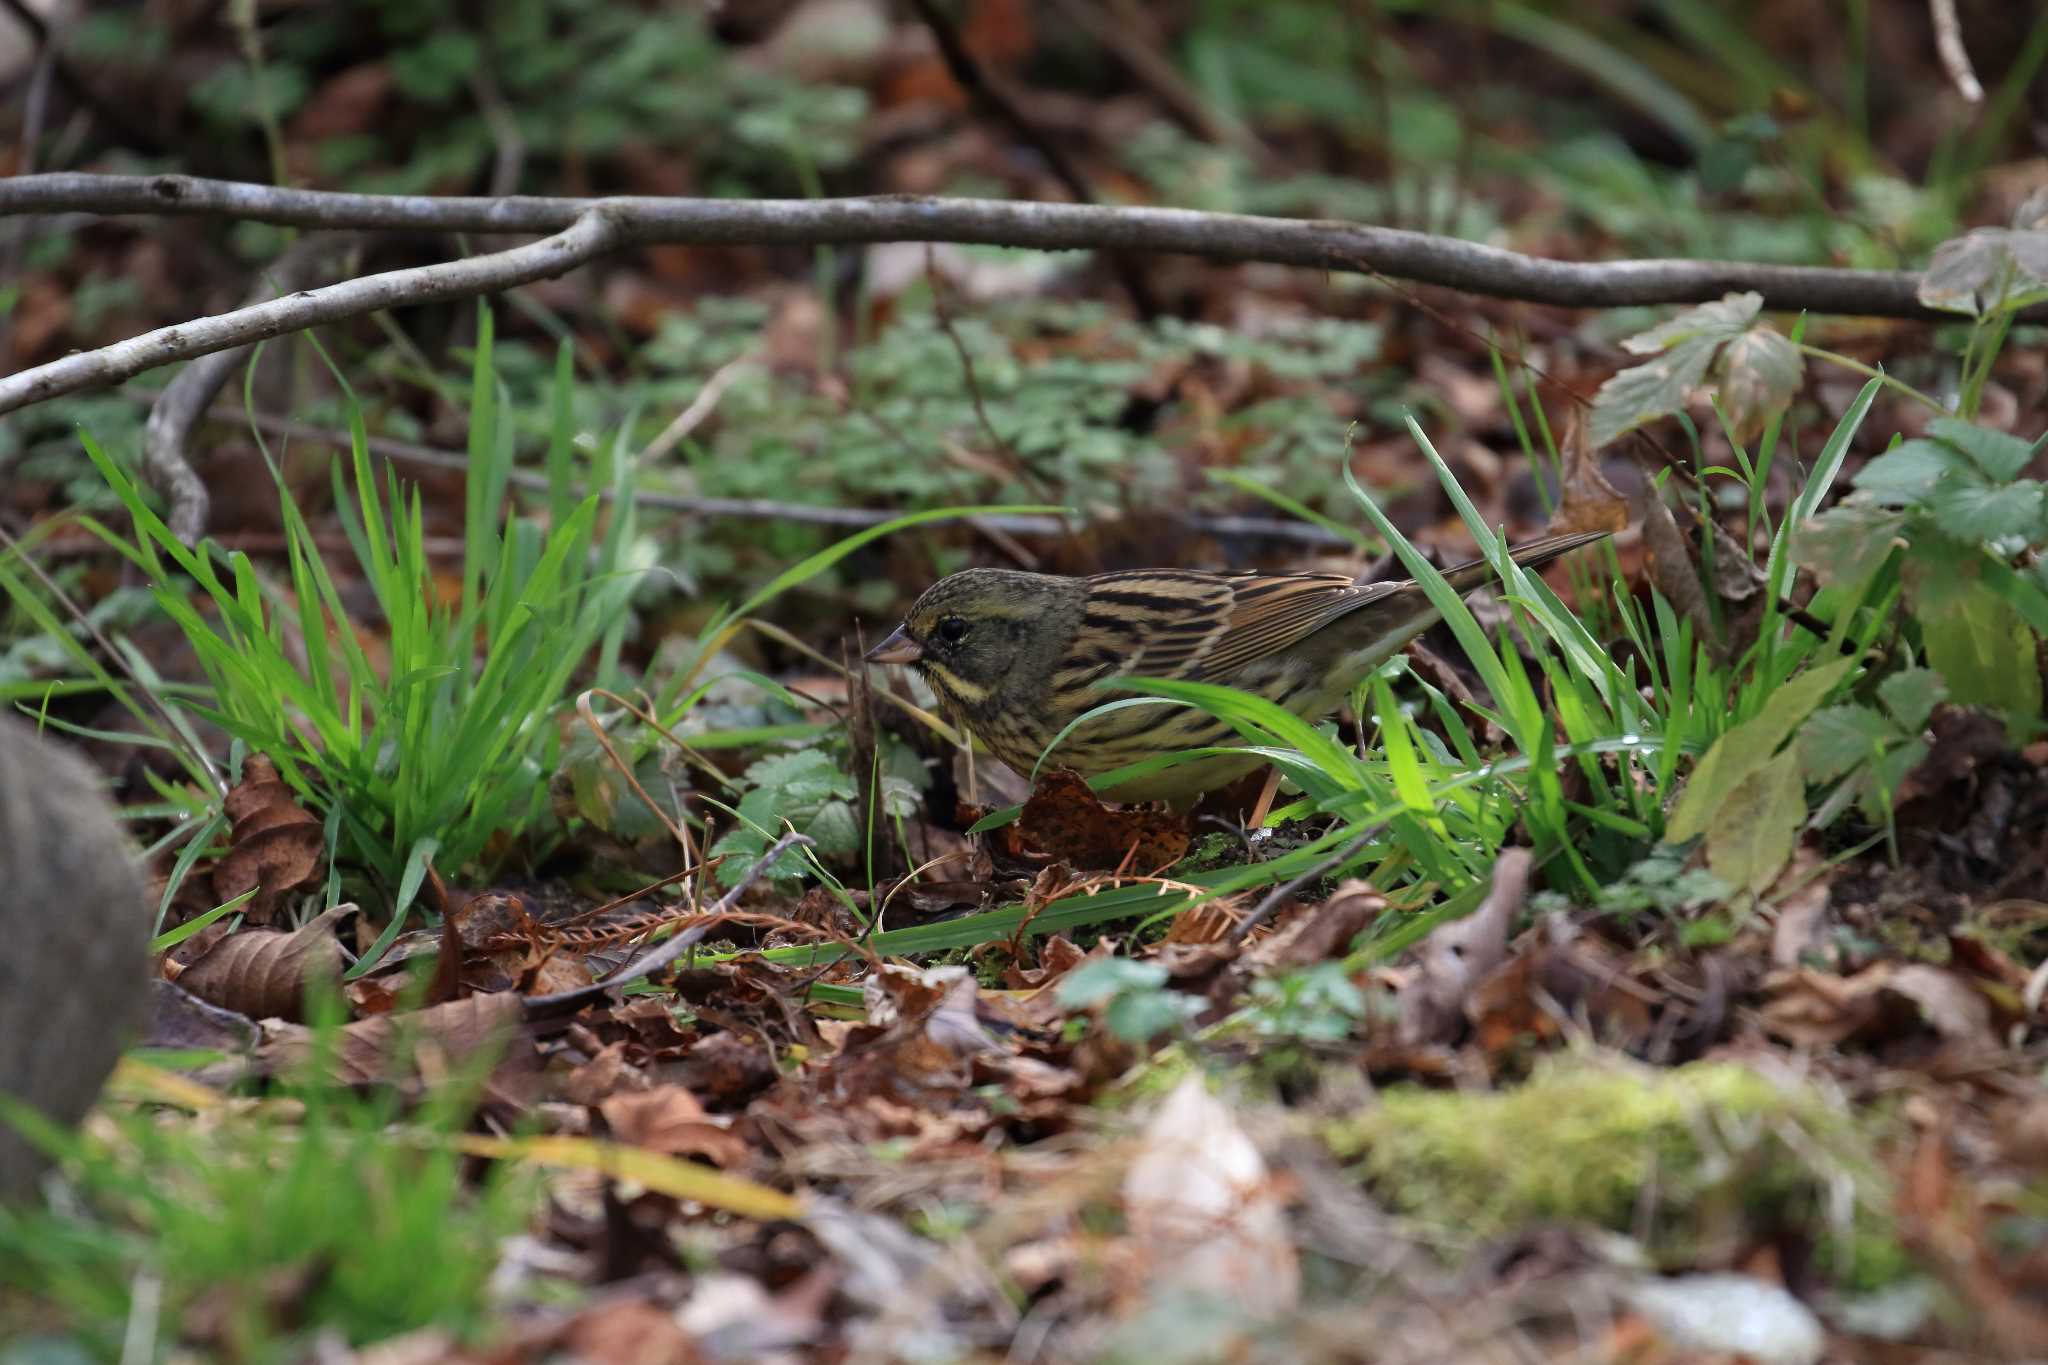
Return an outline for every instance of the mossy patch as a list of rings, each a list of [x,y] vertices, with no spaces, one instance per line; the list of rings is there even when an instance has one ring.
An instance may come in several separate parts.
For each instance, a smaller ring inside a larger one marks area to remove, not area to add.
[[[1478,1094],[1395,1087],[1371,1108],[1328,1124],[1323,1135],[1334,1152],[1354,1165],[1385,1204],[1439,1231],[1449,1243],[1476,1245],[1546,1222],[1578,1222],[1645,1237],[1647,1254],[1662,1267],[1690,1266],[1732,1251],[1769,1230],[1796,1226],[1817,1241],[1820,1273],[1848,1288],[1872,1287],[1898,1277],[1909,1263],[1883,1219],[1891,1193],[1874,1149],[1884,1121],[1876,1116],[1854,1116],[1812,1087],[1733,1063],[1713,1062],[1656,1070],[1615,1062],[1563,1058],[1545,1063],[1523,1086]]]

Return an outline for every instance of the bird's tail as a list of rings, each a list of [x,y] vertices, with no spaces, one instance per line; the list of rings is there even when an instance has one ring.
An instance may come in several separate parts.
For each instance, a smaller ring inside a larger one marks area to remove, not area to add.
[[[1522,568],[1536,569],[1573,550],[1609,535],[1608,531],[1592,531],[1544,537],[1510,548],[1510,556]],[[1492,576],[1492,568],[1488,560],[1478,559],[1443,570],[1444,576],[1453,588],[1461,594],[1473,591]]]

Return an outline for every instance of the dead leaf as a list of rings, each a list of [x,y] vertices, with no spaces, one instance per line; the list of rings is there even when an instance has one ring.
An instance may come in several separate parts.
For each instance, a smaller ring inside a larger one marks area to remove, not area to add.
[[[1592,531],[1620,532],[1628,525],[1631,516],[1628,500],[1607,478],[1589,438],[1587,425],[1574,412],[1563,441],[1560,500],[1547,528],[1552,535]]]
[[[1962,973],[1929,964],[1879,962],[1848,978],[1808,969],[1774,972],[1763,982],[1767,1000],[1760,1013],[1767,1032],[1809,1049],[1835,1047],[1851,1039],[1870,1040],[1908,1032],[1923,1023],[1944,1039],[1971,1048],[1996,1046],[1990,1002]]]
[[[696,1365],[705,1358],[692,1336],[680,1326],[674,1313],[642,1298],[626,1298],[586,1308],[565,1325],[558,1340],[570,1359],[618,1365]]]
[[[337,919],[358,909],[352,903],[332,907],[291,933],[249,928],[222,938],[201,958],[182,970],[175,979],[179,987],[211,1005],[256,1019],[275,1018],[296,1022],[302,1019],[306,988],[311,981],[338,981],[343,967],[343,954],[332,928]]]
[[[244,760],[242,782],[228,792],[222,805],[233,822],[228,853],[215,865],[212,881],[217,901],[225,902],[253,889],[255,893],[242,910],[251,924],[271,923],[285,893],[315,883],[320,875],[325,843],[321,822],[301,808],[269,757],[253,753]]]
[[[1466,999],[1474,984],[1494,971],[1505,959],[1509,932],[1525,901],[1532,855],[1524,848],[1503,849],[1496,863],[1490,893],[1471,916],[1436,929],[1420,946],[1420,977],[1402,993],[1403,1014],[1399,1036],[1405,1044],[1445,1041],[1463,1025]]]
[[[350,1087],[384,1084],[429,1072],[443,1074],[495,1054],[500,1074],[539,1069],[530,1041],[521,1041],[525,1002],[517,995],[479,995],[417,1011],[379,1015],[346,1025],[332,1054],[330,1080]],[[303,1066],[317,1054],[311,1032],[299,1024],[269,1023],[255,1058],[264,1075],[278,1075]]]
[[[709,1118],[698,1099],[682,1086],[658,1085],[648,1090],[617,1092],[597,1105],[616,1141],[672,1156],[700,1157],[719,1167],[728,1168],[744,1164],[748,1154],[745,1142],[727,1126]]]
[[[1718,641],[1704,587],[1694,563],[1692,551],[1669,510],[1656,490],[1645,484],[1638,500],[1650,582],[1694,628],[1694,639],[1718,648]]]
[[[1130,869],[1144,874],[1156,873],[1178,861],[1186,852],[1190,837],[1184,820],[1167,813],[1138,809],[1118,809],[1104,806],[1080,775],[1070,770],[1057,769],[1043,777],[1025,805],[1018,826],[1022,836],[1038,849],[1079,869]]]

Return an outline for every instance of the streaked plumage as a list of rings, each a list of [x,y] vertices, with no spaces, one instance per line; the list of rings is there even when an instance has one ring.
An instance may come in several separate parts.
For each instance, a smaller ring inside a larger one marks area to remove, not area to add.
[[[866,655],[870,662],[910,664],[929,682],[946,713],[1013,769],[1029,775],[1046,747],[1072,719],[1118,695],[1094,683],[1117,677],[1147,676],[1218,683],[1254,693],[1314,721],[1334,710],[1355,682],[1437,620],[1438,614],[1413,580],[1364,584],[1337,574],[1220,574],[1172,569],[1137,570],[1077,578],[975,568],[949,576],[923,592],[900,627]],[[1090,721],[1061,742],[1046,762],[1094,776],[1163,752],[1241,742],[1229,725],[1197,709],[1163,705],[1128,708]],[[1182,764],[1108,792],[1116,799],[1188,801],[1257,767],[1256,758],[1219,757]],[[1516,562],[1537,567],[1605,533],[1548,537],[1513,549]],[[1491,575],[1483,560],[1444,571],[1456,590],[1469,593]]]

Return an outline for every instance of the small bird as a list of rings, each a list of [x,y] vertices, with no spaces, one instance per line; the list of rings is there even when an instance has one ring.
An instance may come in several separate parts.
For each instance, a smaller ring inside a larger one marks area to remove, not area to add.
[[[1028,777],[1049,745],[1075,717],[1118,696],[1098,681],[1140,676],[1221,684],[1261,696],[1312,722],[1334,711],[1353,684],[1439,619],[1439,614],[1414,580],[1362,583],[1341,574],[1216,573],[1158,568],[1071,578],[1000,569],[971,569],[945,577],[922,593],[901,625],[864,656],[871,663],[912,665],[931,686],[946,713],[1007,765]],[[1067,736],[1044,762],[1093,777],[1162,753],[1243,742],[1231,725],[1198,709],[1164,704],[1126,708],[1089,721]],[[1182,806],[1260,766],[1256,756],[1218,756],[1179,764],[1102,793],[1124,801],[1166,800]],[[1607,533],[1594,532],[1547,537],[1510,550],[1516,563],[1533,569]],[[1491,575],[1487,561],[1477,560],[1443,571],[1454,590],[1470,593]]]

